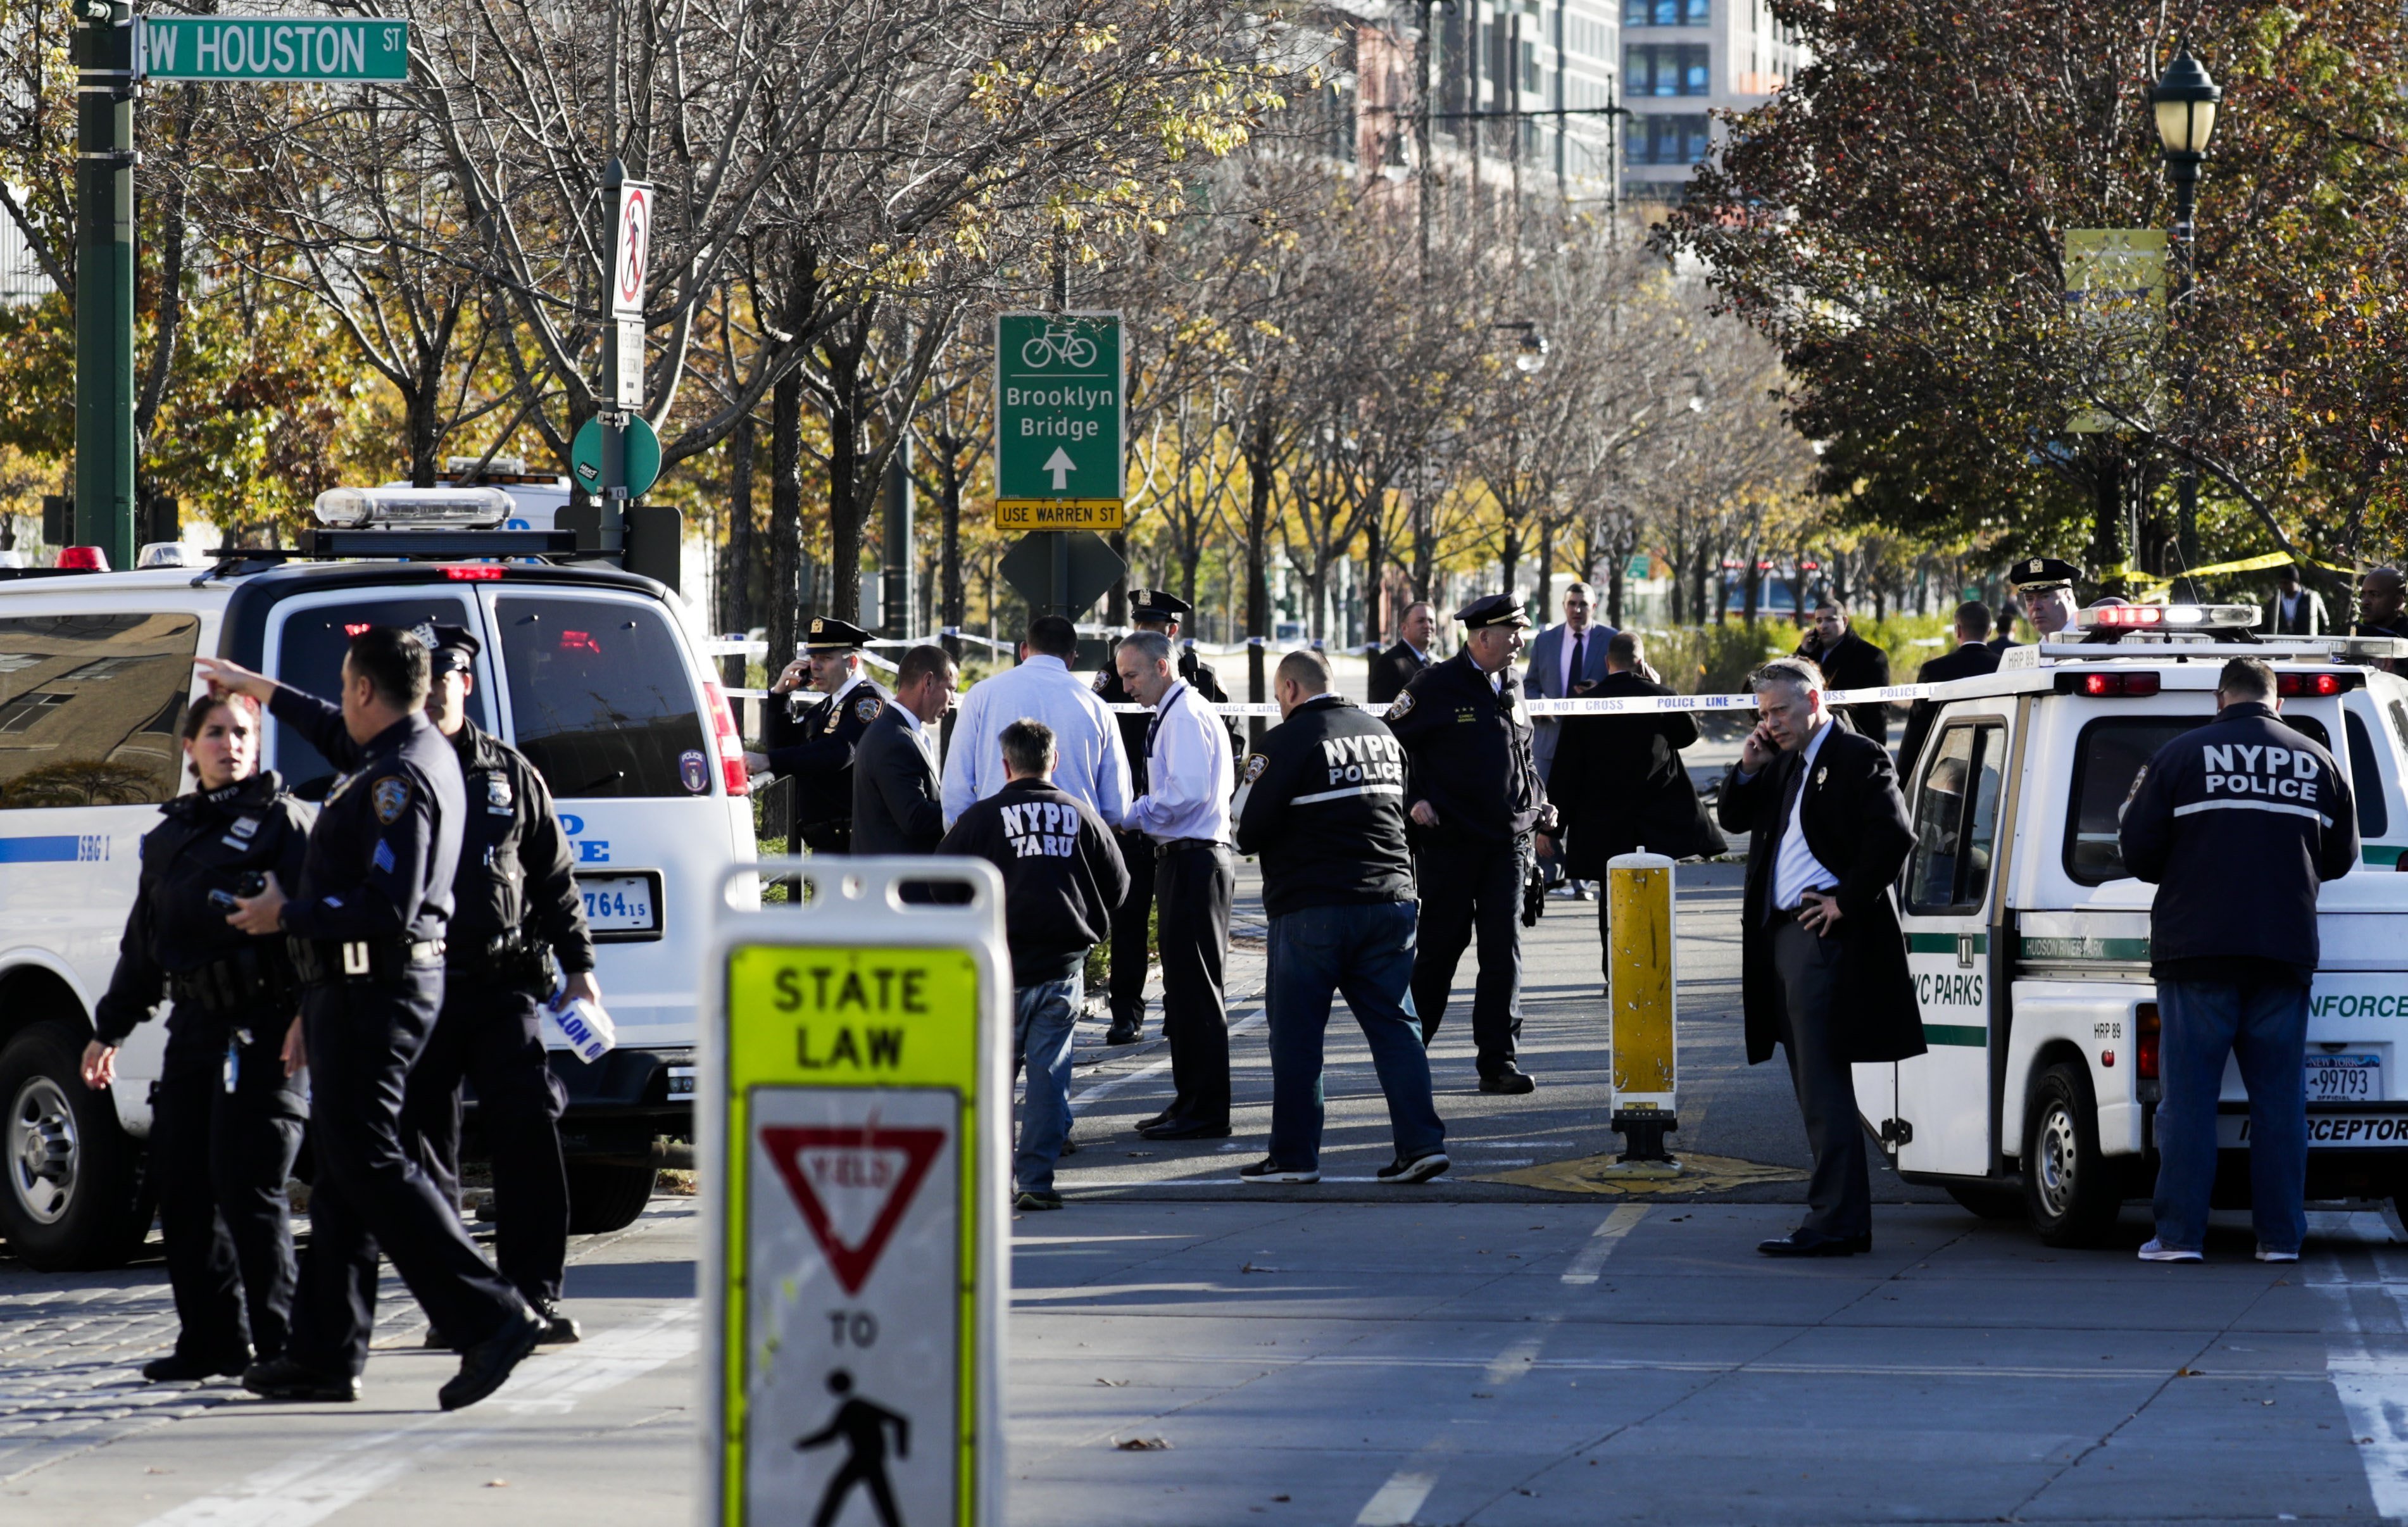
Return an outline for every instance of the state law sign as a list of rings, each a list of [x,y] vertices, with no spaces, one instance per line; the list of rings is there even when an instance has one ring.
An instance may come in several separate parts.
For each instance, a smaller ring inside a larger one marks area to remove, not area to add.
[[[1120,529],[1125,524],[1125,448],[1123,325],[1118,312],[999,313],[996,324],[996,527],[1005,530]]]

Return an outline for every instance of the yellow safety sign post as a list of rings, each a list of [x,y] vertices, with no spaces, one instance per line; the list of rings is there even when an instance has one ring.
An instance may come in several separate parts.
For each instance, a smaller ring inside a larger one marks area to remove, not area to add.
[[[1677,1174],[1682,1166],[1669,1154],[1664,1136],[1678,1129],[1676,1015],[1677,962],[1673,892],[1674,860],[1663,856],[1638,852],[1608,860],[1606,884],[1609,938],[1608,992],[1611,1030],[1612,1127],[1623,1134],[1627,1147],[1610,1171],[1617,1174],[1657,1175]]]
[[[706,1208],[702,1280],[710,1350],[703,1527],[789,1527],[796,1521],[862,1520],[963,1527],[1002,1522],[1001,1366],[1009,1274],[1006,1186],[1009,1164],[1010,989],[998,874],[980,860],[813,858],[781,861],[730,874],[729,890],[741,894],[767,874],[798,886],[795,901],[724,911],[710,958],[716,1021],[704,1025],[696,1111]]]

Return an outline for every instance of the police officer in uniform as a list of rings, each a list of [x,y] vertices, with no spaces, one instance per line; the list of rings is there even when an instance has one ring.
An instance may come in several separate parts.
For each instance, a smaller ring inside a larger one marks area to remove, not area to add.
[[[853,770],[854,752],[862,735],[883,710],[888,693],[864,673],[861,653],[870,635],[855,625],[832,617],[814,617],[810,624],[805,641],[806,655],[792,662],[769,687],[769,694],[785,701],[769,706],[764,734],[766,753],[747,753],[747,767],[795,780],[796,833],[814,853],[850,853],[853,818]],[[806,681],[824,698],[807,706],[799,691]]]
[[[2041,642],[2075,641],[2079,636],[2075,619],[2077,608],[2073,586],[2083,573],[2075,564],[2063,558],[2040,556],[2018,561],[2007,578],[2012,591],[2022,603]]]
[[[1149,918],[1155,903],[1154,857],[1142,832],[1125,830],[1119,844],[1129,872],[1130,888],[1112,919],[1109,998],[1111,1018],[1105,1043],[1115,1045],[1136,1043],[1141,1037],[1144,1016]],[[1192,646],[1179,648],[1177,639],[1182,616],[1193,612],[1191,603],[1166,590],[1135,589],[1129,596],[1133,629],[1160,633],[1178,649],[1177,673],[1188,686],[1209,703],[1227,703],[1227,697],[1211,667],[1198,658]],[[1142,713],[1125,713],[1118,716],[1125,754],[1131,769],[1130,800],[1140,798],[1148,791],[1145,747],[1150,720]],[[1095,692],[1108,706],[1135,703],[1120,675],[1109,661],[1094,680]]]
[[[214,694],[190,709],[180,730],[196,789],[165,804],[161,824],[142,839],[137,894],[81,1070],[88,1086],[110,1086],[118,1049],[165,994],[173,996],[162,1076],[156,1086],[148,1158],[180,1330],[174,1351],[143,1366],[152,1382],[240,1376],[253,1358],[275,1358],[285,1347],[295,1274],[286,1187],[302,1135],[303,1102],[280,1056],[299,994],[282,939],[251,935],[228,926],[235,898],[270,872],[297,881],[312,809],[282,791],[275,772],[256,771],[261,727],[255,702]]]
[[[1520,1025],[1521,909],[1537,831],[1553,831],[1556,819],[1534,764],[1531,722],[1510,667],[1531,623],[1517,598],[1501,593],[1476,600],[1455,615],[1468,635],[1460,652],[1418,674],[1387,713],[1386,722],[1411,759],[1405,801],[1414,828],[1420,917],[1412,993],[1426,1040],[1435,1038],[1460,957],[1476,931],[1479,970],[1471,1018],[1483,1093],[1528,1094],[1536,1085],[1515,1063]]]
[[[482,1256],[400,1135],[405,1084],[442,1007],[445,936],[467,806],[455,751],[423,711],[430,685],[427,649],[408,631],[373,627],[353,637],[342,670],[342,721],[361,761],[335,782],[310,835],[299,882],[289,895],[273,874],[258,896],[237,899],[232,926],[253,934],[285,933],[304,987],[301,1019],[288,1041],[290,1060],[309,1066],[317,1172],[311,1202],[312,1241],[303,1260],[287,1351],[247,1371],[244,1386],[274,1400],[357,1400],[373,1325],[380,1247],[433,1323],[465,1345],[459,1372],[439,1391],[443,1409],[457,1409],[491,1395],[550,1329]]]
[[[559,1312],[569,1216],[565,1168],[556,1125],[566,1100],[540,1038],[539,1013],[557,958],[568,995],[600,1002],[594,952],[566,840],[543,777],[518,750],[477,727],[466,713],[480,641],[462,627],[428,624],[414,633],[429,647],[433,681],[426,712],[459,758],[467,804],[448,933],[444,1003],[432,1034],[410,1073],[401,1132],[447,1201],[458,1204],[462,1080],[474,1084],[494,1174],[499,1217],[498,1267],[550,1326],[547,1343],[578,1340],[577,1322]],[[215,682],[267,702],[339,769],[360,758],[337,707],[225,661],[203,660]],[[449,1334],[432,1326],[426,1345],[450,1347]]]

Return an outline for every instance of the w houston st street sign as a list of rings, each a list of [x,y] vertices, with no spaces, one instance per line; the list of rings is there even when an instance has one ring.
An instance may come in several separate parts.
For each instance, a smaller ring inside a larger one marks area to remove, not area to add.
[[[197,16],[147,16],[136,18],[136,69],[139,76],[155,79],[307,81],[403,81],[408,76],[409,23],[405,21],[322,17],[273,18]]]

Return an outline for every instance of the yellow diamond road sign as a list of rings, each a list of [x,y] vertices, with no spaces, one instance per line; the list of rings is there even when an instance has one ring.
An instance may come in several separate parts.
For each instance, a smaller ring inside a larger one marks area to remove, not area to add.
[[[710,1524],[746,1527],[814,1520],[966,1524],[1000,1520],[1000,1320],[1007,1294],[1003,1203],[1010,1091],[998,1068],[1009,1030],[998,879],[988,865],[968,861],[849,859],[844,872],[859,895],[806,872],[810,901],[729,915],[720,939],[721,1023],[704,1054],[703,1124],[712,1227],[709,1239],[717,1349]],[[969,905],[901,911],[896,889],[905,876],[969,882]]]

